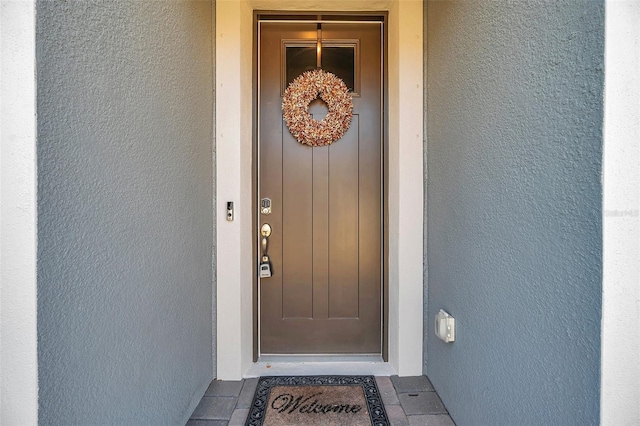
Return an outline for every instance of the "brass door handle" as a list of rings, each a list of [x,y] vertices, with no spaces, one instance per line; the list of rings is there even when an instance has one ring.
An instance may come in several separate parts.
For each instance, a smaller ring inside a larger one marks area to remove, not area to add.
[[[262,234],[261,242],[262,254],[263,256],[267,256],[268,243],[268,238],[271,234],[272,233],[272,229],[270,225],[266,223],[262,225],[261,230],[261,236]]]

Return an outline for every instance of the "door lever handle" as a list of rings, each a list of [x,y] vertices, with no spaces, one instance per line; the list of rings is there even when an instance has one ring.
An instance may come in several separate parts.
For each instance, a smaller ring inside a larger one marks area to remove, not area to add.
[[[262,237],[261,241],[262,255],[265,256],[267,255],[268,242],[268,238],[266,237]]]

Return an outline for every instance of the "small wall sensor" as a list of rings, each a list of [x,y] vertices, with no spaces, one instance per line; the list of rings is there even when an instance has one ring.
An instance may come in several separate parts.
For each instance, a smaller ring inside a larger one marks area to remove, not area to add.
[[[441,309],[435,317],[435,332],[436,336],[445,342],[449,343],[455,341],[455,319],[448,313]]]

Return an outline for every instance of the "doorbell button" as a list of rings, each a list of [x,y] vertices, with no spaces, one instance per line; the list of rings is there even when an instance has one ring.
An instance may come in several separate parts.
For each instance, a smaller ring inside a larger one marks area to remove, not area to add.
[[[226,217],[227,221],[233,221],[234,219],[234,203],[232,202],[227,202],[227,213]]]

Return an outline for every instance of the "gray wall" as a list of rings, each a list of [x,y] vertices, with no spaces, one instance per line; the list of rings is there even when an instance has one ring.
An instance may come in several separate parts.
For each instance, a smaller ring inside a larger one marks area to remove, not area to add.
[[[458,425],[571,424],[597,424],[599,420],[601,281],[601,184],[604,9],[602,1],[588,0],[539,1],[482,1],[429,1],[427,13],[428,223],[428,310],[426,371]],[[442,307],[457,318],[457,341],[448,345],[434,337],[433,315]]]
[[[208,1],[38,1],[37,6],[38,160],[38,308],[39,422],[45,424],[184,424],[213,375],[212,348],[212,317],[213,169],[212,165],[213,109],[212,3]]]

